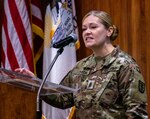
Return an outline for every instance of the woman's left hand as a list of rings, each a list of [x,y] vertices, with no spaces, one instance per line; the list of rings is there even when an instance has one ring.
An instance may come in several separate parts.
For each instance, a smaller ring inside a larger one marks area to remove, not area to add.
[[[18,68],[13,71],[15,71],[23,74],[28,75],[32,77],[36,77],[34,73],[29,70],[25,68]]]

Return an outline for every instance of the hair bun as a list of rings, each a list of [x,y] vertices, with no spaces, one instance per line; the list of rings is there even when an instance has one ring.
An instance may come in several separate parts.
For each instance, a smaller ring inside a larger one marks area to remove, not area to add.
[[[114,41],[117,37],[119,33],[119,32],[118,28],[114,25],[112,26],[113,28],[113,32],[110,39],[112,40],[110,41]]]

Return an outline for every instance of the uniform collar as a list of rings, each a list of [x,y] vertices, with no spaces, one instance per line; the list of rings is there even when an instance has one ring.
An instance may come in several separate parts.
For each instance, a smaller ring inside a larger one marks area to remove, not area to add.
[[[117,57],[117,55],[120,51],[120,47],[118,46],[116,46],[114,50],[108,55],[104,57],[95,56],[93,53],[89,58],[89,60],[87,60],[84,66],[84,68],[91,68],[89,69],[94,68],[97,67],[95,68],[102,69],[104,67],[106,67],[113,63],[116,59]]]

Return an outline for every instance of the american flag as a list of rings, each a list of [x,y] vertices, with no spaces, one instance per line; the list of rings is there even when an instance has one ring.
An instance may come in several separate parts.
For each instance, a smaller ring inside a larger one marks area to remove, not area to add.
[[[41,37],[42,39],[43,37],[43,32],[42,19],[42,15],[41,11],[39,7],[38,0],[4,0],[4,10],[2,22],[2,48],[1,59],[2,59],[1,63],[1,67],[8,69],[13,70],[17,68],[22,67],[26,68],[33,72],[35,71],[34,62],[34,56],[36,56],[33,51],[33,42],[34,36],[33,38],[33,33]]]

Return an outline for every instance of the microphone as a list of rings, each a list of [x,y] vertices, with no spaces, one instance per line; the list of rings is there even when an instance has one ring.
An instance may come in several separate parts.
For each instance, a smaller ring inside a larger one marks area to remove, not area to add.
[[[56,48],[61,48],[66,46],[70,44],[71,43],[75,43],[77,40],[77,35],[73,33],[70,34],[70,35],[63,39],[62,39],[59,41],[53,44],[53,47]]]

